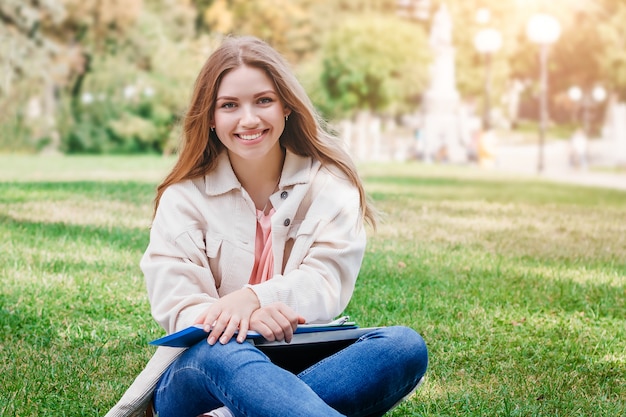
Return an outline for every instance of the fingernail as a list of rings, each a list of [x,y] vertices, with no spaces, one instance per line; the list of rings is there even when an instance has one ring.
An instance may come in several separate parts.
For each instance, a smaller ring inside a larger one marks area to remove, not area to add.
[[[214,345],[216,342],[216,338],[214,337],[209,337],[208,342],[209,345]]]

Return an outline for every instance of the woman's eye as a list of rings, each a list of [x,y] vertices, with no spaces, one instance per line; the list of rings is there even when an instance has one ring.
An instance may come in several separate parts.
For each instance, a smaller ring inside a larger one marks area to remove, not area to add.
[[[232,102],[226,102],[221,105],[221,108],[225,108],[228,109],[236,107],[236,104]]]
[[[268,97],[264,97],[264,98],[259,99],[259,103],[263,104],[267,104],[272,102],[273,101],[272,99]]]

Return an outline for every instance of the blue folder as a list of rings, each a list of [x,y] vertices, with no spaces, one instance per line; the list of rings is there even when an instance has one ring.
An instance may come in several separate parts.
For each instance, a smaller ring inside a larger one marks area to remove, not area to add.
[[[208,337],[209,333],[205,332],[202,325],[194,325],[174,333],[152,341],[149,344],[160,346],[179,347],[189,347]],[[301,338],[296,338],[295,335],[315,333],[323,333],[342,330],[359,329],[353,322],[345,322],[338,324],[311,324],[299,325],[296,329],[294,333],[294,339],[303,339]],[[250,330],[247,335],[247,341],[257,344],[267,344],[268,342],[258,333]],[[308,337],[306,343],[310,343],[311,340],[322,340],[319,338],[314,338]]]

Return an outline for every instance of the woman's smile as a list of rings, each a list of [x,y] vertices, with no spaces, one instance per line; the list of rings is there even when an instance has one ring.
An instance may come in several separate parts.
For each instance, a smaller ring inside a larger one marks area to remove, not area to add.
[[[263,130],[258,132],[250,133],[238,133],[234,135],[236,136],[244,141],[250,142],[260,138],[269,130]]]

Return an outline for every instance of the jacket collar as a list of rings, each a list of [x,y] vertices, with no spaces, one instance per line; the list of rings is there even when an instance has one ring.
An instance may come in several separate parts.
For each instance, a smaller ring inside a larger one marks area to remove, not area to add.
[[[307,183],[313,175],[319,168],[319,163],[314,163],[311,157],[297,155],[287,149],[280,181],[279,188],[282,188],[298,184]],[[217,158],[216,168],[205,176],[206,191],[207,195],[218,195],[226,193],[234,189],[240,189],[241,185],[232,168],[227,151],[223,150]]]

